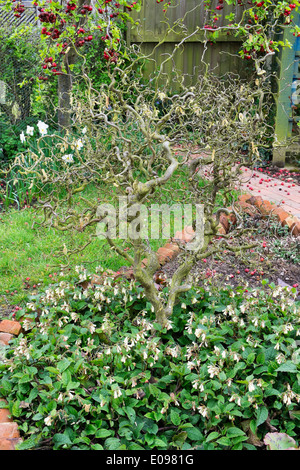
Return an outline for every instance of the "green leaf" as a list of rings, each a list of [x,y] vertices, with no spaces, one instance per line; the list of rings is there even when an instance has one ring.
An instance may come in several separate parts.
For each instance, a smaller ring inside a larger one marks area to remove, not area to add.
[[[179,426],[181,421],[181,419],[179,415],[175,410],[171,410],[171,412],[170,417],[172,422],[175,426]]]
[[[136,419],[136,414],[135,410],[131,407],[127,406],[124,410],[131,424],[135,424],[134,423]]]
[[[257,363],[263,365],[265,362],[265,354],[262,352],[258,354],[256,360]]]
[[[34,436],[36,437],[31,437],[21,442],[16,446],[16,450],[26,450],[34,448],[37,444],[39,440],[39,437]]]
[[[206,439],[206,442],[209,442],[215,439],[219,436],[219,433],[217,432],[212,432],[206,437],[205,441]]]
[[[187,436],[190,440],[194,441],[198,441],[204,438],[203,437],[203,436],[199,429],[195,427],[191,427],[186,429]],[[217,432],[216,434],[218,434]]]
[[[147,419],[144,424],[143,429],[145,431],[150,434],[157,434],[158,430],[158,425],[153,421],[149,419]]]
[[[156,438],[154,442],[154,446],[161,447],[165,447],[166,445],[166,444],[162,439]]]
[[[236,427],[232,427],[227,430],[227,436],[231,438],[240,436],[244,436],[246,435],[245,432],[240,429]]]
[[[268,416],[268,409],[265,407],[261,407],[257,410],[257,414],[256,425],[257,427],[264,423],[267,420]]]
[[[300,410],[296,411],[297,410],[293,410],[289,412],[292,418],[295,419],[300,420]]]
[[[227,437],[222,437],[216,441],[218,443],[223,446],[226,446],[227,447],[231,445],[230,439]]]
[[[71,363],[72,362],[65,358],[64,359],[57,363],[57,367],[60,372],[61,373],[67,369],[70,365]]]
[[[72,442],[67,434],[58,433],[53,436],[53,441],[55,445],[59,447],[65,445],[71,445],[72,443]]]
[[[115,433],[111,430],[105,429],[100,429],[96,431],[95,437],[98,438],[106,438],[113,435]]]
[[[173,445],[180,449],[181,449],[187,437],[187,432],[183,431],[181,431],[181,432],[175,435],[172,439]]]
[[[276,370],[278,372],[285,372],[296,373],[298,372],[297,369],[296,365],[291,361],[286,361],[286,362],[280,365]]]
[[[120,439],[116,438],[107,438],[105,442],[105,448],[109,450],[119,450],[122,445]]]
[[[62,382],[64,386],[67,386],[72,380],[71,372],[69,371],[64,371],[62,374]]]
[[[99,444],[93,444],[92,446],[91,444],[91,449],[94,450],[105,450],[102,448],[104,447]]]
[[[248,364],[252,364],[253,363],[255,359],[255,355],[254,353],[250,353],[247,357],[247,359],[246,359]]]
[[[144,448],[139,445],[135,443],[131,443],[128,447],[128,450],[144,450]]]
[[[14,402],[12,408],[12,415],[16,417],[19,417],[21,414],[20,401],[18,400]]]

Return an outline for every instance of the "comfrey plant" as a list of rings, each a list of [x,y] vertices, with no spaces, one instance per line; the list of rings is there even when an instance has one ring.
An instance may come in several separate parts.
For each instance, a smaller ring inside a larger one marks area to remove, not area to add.
[[[300,392],[299,383],[300,361],[298,344],[300,339],[299,305],[295,302],[296,291],[269,285],[267,289],[245,293],[243,288],[214,291],[207,287],[195,287],[181,295],[165,328],[158,324],[142,287],[132,281],[105,277],[101,285],[83,290],[73,281],[84,280],[92,274],[78,266],[78,278],[72,279],[61,276],[55,284],[33,296],[16,318],[23,318],[23,332],[6,347],[1,367],[0,394],[8,398],[10,411],[24,436],[20,449],[34,448],[115,450],[172,449],[202,449],[253,450],[267,446],[269,432],[286,433],[296,440],[299,435],[299,414]]]

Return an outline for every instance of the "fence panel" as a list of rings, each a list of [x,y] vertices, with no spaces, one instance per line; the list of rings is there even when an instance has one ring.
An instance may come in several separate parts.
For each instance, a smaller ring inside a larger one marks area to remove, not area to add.
[[[167,15],[168,19],[164,17],[162,4],[153,4],[153,0],[144,0],[141,11],[133,14],[133,18],[140,21],[139,27],[129,27],[127,35],[128,44],[136,44],[140,45],[144,53],[149,54],[158,43],[163,42],[156,49],[153,57],[159,67],[185,37],[189,38],[178,48],[173,57],[163,68],[166,79],[175,67],[185,78],[185,84],[189,85],[195,82],[199,74],[203,73],[206,65],[218,75],[222,75],[228,72],[234,72],[245,78],[249,72],[249,67],[245,66],[245,61],[239,60],[237,54],[242,42],[232,34],[220,33],[214,42],[210,42],[210,31],[197,31],[197,28],[203,28],[209,21],[207,12],[204,8],[202,1],[199,5],[199,0],[180,0],[177,6],[168,9]],[[221,16],[216,26],[223,26],[229,22],[225,17],[231,12],[235,12],[236,20],[240,19],[246,7],[237,4],[233,6],[226,5],[221,12]],[[146,71],[147,75],[154,71],[154,61],[149,61]],[[218,1],[214,0],[210,2],[213,8],[218,5]]]

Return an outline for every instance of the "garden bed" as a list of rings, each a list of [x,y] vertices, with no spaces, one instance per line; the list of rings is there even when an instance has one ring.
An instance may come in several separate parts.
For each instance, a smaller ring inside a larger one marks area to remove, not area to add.
[[[257,247],[249,250],[242,255],[226,250],[220,255],[216,255],[206,260],[201,260],[196,264],[191,273],[197,284],[211,283],[217,287],[226,285],[235,288],[239,286],[245,286],[251,288],[261,287],[264,279],[276,285],[294,287],[300,289],[300,238],[289,234],[288,225],[283,226],[272,218],[266,218],[257,211],[249,215],[245,213],[243,216],[246,227],[255,229],[254,233],[246,234],[238,241],[239,245],[257,243]],[[171,277],[180,264],[180,259],[176,258],[162,266],[162,272],[167,278]],[[236,241],[232,239],[228,242],[236,247]]]

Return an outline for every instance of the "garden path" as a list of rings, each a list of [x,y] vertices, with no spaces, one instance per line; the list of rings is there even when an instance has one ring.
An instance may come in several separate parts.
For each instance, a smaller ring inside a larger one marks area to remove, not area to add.
[[[280,206],[285,211],[300,219],[300,185],[293,181],[284,181],[269,175],[263,171],[258,170],[260,169],[253,170],[243,166],[241,169],[240,183],[239,187],[242,191],[255,196],[259,196],[263,199]],[[210,164],[201,168],[200,174],[205,178],[209,177]],[[206,158],[209,156],[206,151],[199,153],[194,153],[192,159],[200,157]],[[180,148],[178,148],[176,153],[180,155]]]
[[[241,189],[254,196],[260,196],[265,199],[278,205],[284,210],[299,218],[300,220],[300,186],[292,182],[284,182],[257,170],[250,170],[246,167],[242,167],[241,184]]]

